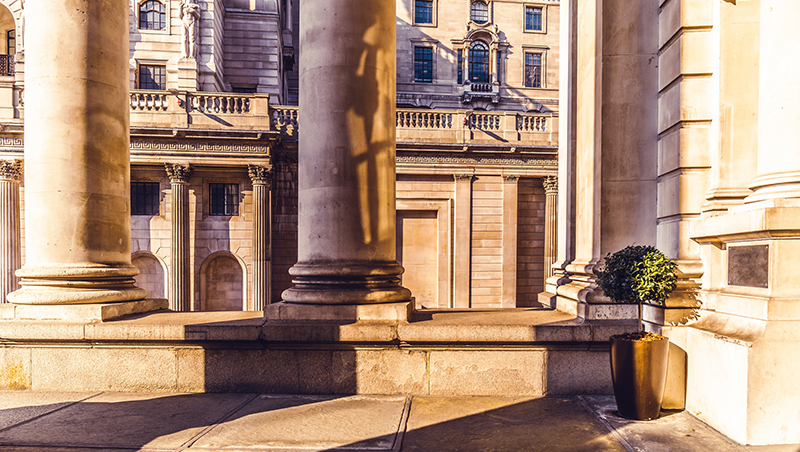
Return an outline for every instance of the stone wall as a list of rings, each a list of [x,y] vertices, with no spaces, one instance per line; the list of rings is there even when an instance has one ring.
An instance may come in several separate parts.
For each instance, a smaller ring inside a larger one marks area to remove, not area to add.
[[[519,182],[517,233],[517,245],[518,249],[517,262],[517,307],[534,306],[539,293],[544,291],[544,249],[545,193],[540,179],[521,178]]]

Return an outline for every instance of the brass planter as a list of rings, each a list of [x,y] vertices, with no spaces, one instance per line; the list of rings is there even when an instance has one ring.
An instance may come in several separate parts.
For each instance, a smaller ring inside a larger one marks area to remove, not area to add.
[[[658,340],[633,340],[616,337],[611,337],[611,362],[613,386],[619,414],[623,417],[638,420],[650,420],[658,418],[665,388],[669,346],[669,338],[662,337]]]

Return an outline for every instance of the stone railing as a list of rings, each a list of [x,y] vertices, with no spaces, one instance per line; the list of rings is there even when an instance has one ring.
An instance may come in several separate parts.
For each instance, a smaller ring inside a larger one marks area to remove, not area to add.
[[[279,131],[284,139],[297,139],[298,125],[298,114],[299,108],[295,106],[272,106],[272,125],[273,129]]]
[[[130,93],[131,127],[157,127],[247,130],[270,130],[269,94],[244,94],[201,92],[155,91],[132,90]]]

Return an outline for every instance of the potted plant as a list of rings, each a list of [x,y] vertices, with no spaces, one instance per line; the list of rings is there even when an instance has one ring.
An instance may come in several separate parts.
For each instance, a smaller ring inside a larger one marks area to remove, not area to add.
[[[616,303],[636,303],[638,307],[638,332],[611,337],[611,362],[614,391],[619,413],[623,417],[640,420],[651,420],[659,416],[665,385],[669,346],[669,338],[644,331],[642,320],[642,306],[645,301],[662,306],[676,286],[676,277],[677,264],[653,246],[629,246],[605,257],[605,267],[598,272],[598,281],[606,296]]]

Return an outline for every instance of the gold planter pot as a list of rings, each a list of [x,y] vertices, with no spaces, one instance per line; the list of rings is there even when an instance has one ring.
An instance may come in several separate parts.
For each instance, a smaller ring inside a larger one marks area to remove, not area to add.
[[[628,340],[615,337],[611,337],[611,366],[614,391],[619,413],[622,417],[639,420],[650,420],[658,418],[665,388],[669,346],[669,338],[663,337],[658,340]]]

